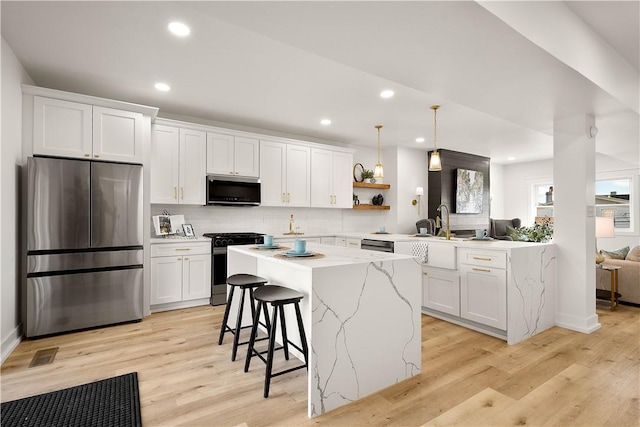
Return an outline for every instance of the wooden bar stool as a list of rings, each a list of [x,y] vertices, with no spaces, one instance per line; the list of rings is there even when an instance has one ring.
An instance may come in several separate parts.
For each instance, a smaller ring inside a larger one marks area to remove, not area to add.
[[[248,372],[251,360],[254,355],[260,358],[266,365],[264,392],[264,397],[268,398],[271,378],[303,368],[308,368],[308,350],[305,332],[299,305],[299,301],[304,297],[301,293],[285,287],[272,285],[268,285],[256,289],[253,295],[258,304],[255,313],[245,364],[244,371]],[[289,360],[289,344],[304,354],[304,364],[275,373],[272,373],[274,351],[284,349],[285,360]],[[269,344],[267,350],[260,352],[254,349],[261,310],[265,311],[265,318],[267,318],[267,303],[273,307],[269,331]],[[283,307],[288,304],[294,304],[295,311],[302,348],[288,340]],[[283,346],[275,348],[275,343],[278,315],[280,315],[280,320]],[[267,358],[262,357],[267,352]]]
[[[261,277],[249,274],[236,274],[227,278],[227,283],[231,288],[227,302],[221,328],[218,344],[221,345],[223,342],[224,336],[227,331],[234,335],[231,360],[235,361],[238,346],[249,343],[249,341],[239,342],[240,330],[252,327],[253,325],[242,326],[242,320],[246,290],[248,289],[249,293],[251,309],[252,314],[251,318],[254,319],[256,312],[254,294],[254,289],[262,286],[269,281]],[[236,287],[240,288],[242,291],[237,315],[237,319],[235,329],[231,329],[227,324],[231,305]],[[265,312],[265,322],[264,326],[269,330],[269,319]],[[261,340],[267,339],[268,337],[258,339]]]

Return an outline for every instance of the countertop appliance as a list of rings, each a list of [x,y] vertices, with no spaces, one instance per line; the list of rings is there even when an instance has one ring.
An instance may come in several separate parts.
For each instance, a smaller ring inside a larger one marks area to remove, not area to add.
[[[370,239],[361,239],[361,249],[394,253],[394,241],[386,241]]]
[[[28,174],[27,215],[27,265],[26,290],[22,296],[26,299],[25,330],[27,338],[142,319],[143,309],[143,212],[142,165],[137,165],[41,157],[30,157],[27,162]]]
[[[205,233],[204,236],[210,238],[212,247],[211,254],[212,258],[211,287],[211,297],[210,302],[212,306],[226,304],[227,288],[226,280],[227,278],[227,247],[232,245],[260,244],[264,243],[264,234],[248,232],[238,232],[236,233]]]
[[[261,202],[261,187],[260,180],[256,178],[213,175],[209,175],[206,182],[207,196],[207,205],[214,205],[245,206],[258,206]]]

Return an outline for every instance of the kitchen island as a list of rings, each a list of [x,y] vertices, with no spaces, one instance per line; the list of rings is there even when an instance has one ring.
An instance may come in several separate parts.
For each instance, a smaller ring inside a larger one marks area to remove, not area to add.
[[[304,294],[301,307],[309,349],[308,390],[308,416],[313,417],[349,403],[381,389],[421,373],[421,267],[413,256],[368,251],[311,243],[306,248],[320,256],[311,258],[283,258],[283,250],[259,250],[252,246],[230,246],[228,253],[228,274],[246,273],[258,275],[267,279],[273,284],[289,287]],[[299,345],[300,341],[296,328],[288,328],[289,339]],[[250,310],[244,309],[243,325],[251,325]],[[293,310],[284,314],[290,324],[295,324]],[[235,317],[232,312],[229,323],[232,327]]]
[[[422,311],[426,314],[506,340],[508,344],[516,344],[554,326],[556,322],[556,252],[554,243],[540,243],[504,241],[490,239],[482,240],[457,238],[449,240],[428,236],[412,242],[400,242],[395,245],[396,252],[408,254],[419,257],[423,272],[423,292]]]

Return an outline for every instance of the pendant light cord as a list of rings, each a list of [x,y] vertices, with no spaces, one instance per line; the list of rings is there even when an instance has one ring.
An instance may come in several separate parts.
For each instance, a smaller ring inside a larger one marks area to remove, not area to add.
[[[437,151],[437,110],[438,110],[440,106],[438,105],[434,105],[430,107],[434,112],[434,151],[438,152]]]

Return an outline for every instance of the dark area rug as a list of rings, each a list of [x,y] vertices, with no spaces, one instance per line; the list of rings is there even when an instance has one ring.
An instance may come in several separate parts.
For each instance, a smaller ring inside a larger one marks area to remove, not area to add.
[[[128,374],[48,393],[2,403],[0,423],[4,427],[49,427],[58,426],[63,427],[81,426],[126,427],[141,426],[141,419],[137,372]]]

